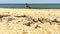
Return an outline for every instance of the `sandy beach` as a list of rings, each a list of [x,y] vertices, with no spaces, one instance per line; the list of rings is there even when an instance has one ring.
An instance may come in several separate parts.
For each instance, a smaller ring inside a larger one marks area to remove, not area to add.
[[[0,8],[0,34],[60,34],[60,9],[17,9],[13,8],[15,9],[9,8]]]

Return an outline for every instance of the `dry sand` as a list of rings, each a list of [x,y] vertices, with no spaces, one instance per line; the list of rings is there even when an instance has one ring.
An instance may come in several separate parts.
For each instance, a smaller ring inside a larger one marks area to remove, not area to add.
[[[60,34],[60,9],[10,9],[4,8],[0,8],[0,34]],[[8,16],[7,17],[7,15],[8,15]]]

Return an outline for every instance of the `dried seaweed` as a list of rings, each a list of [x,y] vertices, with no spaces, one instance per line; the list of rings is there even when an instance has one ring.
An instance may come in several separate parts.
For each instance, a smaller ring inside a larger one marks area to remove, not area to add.
[[[21,15],[23,16],[14,16],[17,17],[28,17],[25,15]]]
[[[60,21],[57,21],[57,19],[54,19],[52,22],[60,23]]]
[[[31,20],[34,22],[38,22],[38,20],[34,19]]]
[[[15,20],[13,18],[9,18],[8,21],[10,21]]]
[[[20,17],[23,17],[23,18],[26,17],[27,21],[31,21],[29,23],[25,23],[26,26],[30,26],[31,24],[33,24],[33,23],[38,23],[38,20],[40,23],[44,24],[44,22],[49,22],[51,25],[53,21],[53,23],[60,23],[60,21],[58,21],[57,19],[51,20],[46,18],[38,18],[38,19],[36,19],[35,18],[33,19],[33,17],[30,16],[27,16],[28,15],[14,16],[14,17],[19,17],[20,18]],[[12,15],[0,15],[0,18],[2,18],[2,17],[7,17]],[[14,20],[14,18],[8,18],[8,21]],[[18,21],[17,23],[21,21]],[[31,22],[32,21],[32,22]]]
[[[33,23],[28,22],[30,23],[26,23],[22,25],[24,25],[29,26]]]
[[[2,18],[4,17],[0,15],[0,18]]]
[[[40,28],[40,26],[36,25],[35,28]]]
[[[38,22],[39,21],[43,24],[44,24],[42,20],[38,18]]]

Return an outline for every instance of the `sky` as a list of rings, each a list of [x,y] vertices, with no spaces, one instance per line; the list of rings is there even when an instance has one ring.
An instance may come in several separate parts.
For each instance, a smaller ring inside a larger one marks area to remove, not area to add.
[[[19,3],[17,4],[26,3],[60,3],[60,0],[0,0],[0,4],[3,3]]]

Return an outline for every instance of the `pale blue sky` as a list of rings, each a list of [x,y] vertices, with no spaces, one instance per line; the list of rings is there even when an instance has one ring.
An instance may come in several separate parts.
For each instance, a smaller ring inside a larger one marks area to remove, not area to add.
[[[0,0],[0,3],[60,3],[60,0]]]

